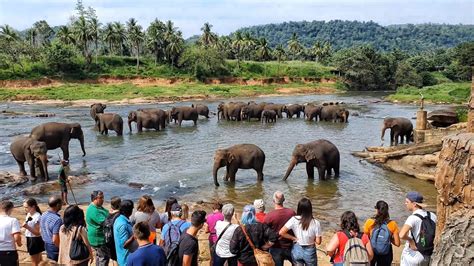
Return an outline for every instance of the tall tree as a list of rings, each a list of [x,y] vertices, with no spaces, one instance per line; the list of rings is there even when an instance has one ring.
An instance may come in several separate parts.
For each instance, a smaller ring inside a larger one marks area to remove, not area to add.
[[[123,57],[124,53],[124,46],[126,42],[127,38],[127,31],[123,24],[119,22],[115,22],[113,23],[114,29],[114,38],[113,38],[115,46],[120,50],[120,53]]]
[[[212,26],[210,23],[206,22],[201,29],[202,33],[203,32],[200,38],[200,42],[204,47],[208,47],[212,46],[216,44],[218,39],[217,35],[211,31]]]
[[[54,33],[54,32],[47,22],[45,20],[41,20],[34,23],[33,26],[37,34],[37,43],[41,46],[48,44],[49,44],[50,40]]]
[[[232,47],[235,54],[235,56],[237,59],[237,67],[240,68],[240,62],[242,58],[242,53],[244,45],[244,40],[241,32],[239,31],[238,30],[235,34],[234,39],[232,42]]]
[[[296,33],[293,33],[292,37],[288,42],[288,50],[292,56],[293,61],[294,60],[301,56],[301,55],[304,50],[304,48],[299,41]]]
[[[127,36],[130,43],[132,47],[135,51],[137,63],[136,67],[138,72],[139,68],[140,48],[141,45],[144,39],[144,33],[142,32],[142,28],[134,18],[130,18],[127,22]]]
[[[1,38],[8,42],[11,42],[20,40],[20,38],[17,31],[15,30],[10,26],[6,24],[1,26],[0,27],[0,38]]]
[[[97,17],[91,17],[88,24],[89,26],[90,37],[92,42],[94,43],[94,47],[95,53],[96,62],[97,64],[99,49],[99,43],[100,37],[99,39],[101,23],[98,21]]]
[[[257,40],[256,45],[257,53],[260,60],[265,61],[269,59],[270,59],[272,51],[266,39],[265,38],[261,38]]]
[[[104,40],[107,44],[109,57],[112,54],[114,49],[113,50],[115,39],[114,41],[115,36],[114,27],[113,23],[110,22],[106,24],[103,30],[103,42]]]
[[[60,42],[61,42],[68,45],[73,44],[75,44],[75,40],[73,32],[72,32],[68,26],[60,26],[56,35],[56,38],[58,38]]]
[[[76,42],[76,44],[82,52],[83,55],[88,63],[91,63],[91,57],[89,53],[89,49],[88,45],[89,43],[92,39],[92,34],[91,34],[89,25],[85,17],[83,16],[81,17],[80,17],[74,22],[73,27],[73,31],[75,36]]]
[[[182,52],[184,47],[184,40],[182,37],[182,33],[178,30],[176,33],[168,37],[167,41],[168,43],[166,49],[168,56],[169,59],[172,66],[176,66],[176,64],[178,61],[179,56]]]
[[[279,44],[274,50],[274,55],[277,60],[278,65],[277,70],[278,76],[280,73],[280,65],[282,60],[284,60],[286,53],[284,48],[282,44]]]
[[[155,59],[155,65],[164,58],[165,54],[165,31],[166,27],[164,23],[161,21],[157,19],[155,19],[150,25],[147,30],[147,46],[154,55]]]

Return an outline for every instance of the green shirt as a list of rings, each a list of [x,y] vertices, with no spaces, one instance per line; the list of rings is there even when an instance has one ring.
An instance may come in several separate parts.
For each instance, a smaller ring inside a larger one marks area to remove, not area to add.
[[[103,228],[103,224],[109,214],[108,210],[102,207],[98,207],[92,203],[91,203],[87,209],[86,214],[86,220],[88,232],[88,238],[90,245],[94,247],[98,247],[105,244],[105,238]]]

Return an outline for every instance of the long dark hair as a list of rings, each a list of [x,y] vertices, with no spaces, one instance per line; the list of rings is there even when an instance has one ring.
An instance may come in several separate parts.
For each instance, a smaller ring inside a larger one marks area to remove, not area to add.
[[[389,212],[389,208],[388,204],[384,201],[381,200],[376,203],[375,208],[377,210],[377,214],[372,218],[375,220],[375,224],[380,226],[381,225],[385,222],[388,222],[390,218]]]
[[[300,221],[303,230],[307,230],[308,229],[310,224],[314,218],[312,214],[312,205],[311,201],[307,198],[303,198],[298,202],[297,211],[297,215],[301,216]]]
[[[64,218],[63,216],[64,223],[64,227],[63,232],[67,233],[71,231],[73,226],[85,226],[85,219],[83,210],[76,205],[69,205],[64,212]]]
[[[171,197],[166,200],[165,211],[168,215],[168,219],[171,220],[171,208],[174,203],[178,203],[177,199],[173,197]]]
[[[26,203],[28,207],[34,207],[37,213],[38,212],[39,214],[43,214],[42,213],[38,205],[37,201],[33,198],[29,198],[24,202]]]
[[[341,217],[341,223],[340,225],[342,230],[360,232],[360,228],[358,222],[358,220],[354,212],[350,211],[347,211],[343,213]]]

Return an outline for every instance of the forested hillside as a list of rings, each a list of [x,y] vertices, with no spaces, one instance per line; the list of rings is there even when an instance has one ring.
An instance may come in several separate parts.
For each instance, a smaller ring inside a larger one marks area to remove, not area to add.
[[[417,24],[417,25],[410,24],[400,25],[382,26],[374,22],[364,22],[335,20],[330,22],[318,21],[286,22],[278,24],[269,24],[244,28],[237,30],[243,33],[249,32],[253,36],[266,38],[271,47],[275,47],[279,44],[286,45],[294,33],[296,33],[301,43],[306,47],[310,47],[317,41],[328,41],[335,50],[357,46],[363,44],[369,44],[381,51],[389,51],[396,48],[412,53],[443,48],[448,48],[453,47],[463,42],[474,41],[474,25]]]

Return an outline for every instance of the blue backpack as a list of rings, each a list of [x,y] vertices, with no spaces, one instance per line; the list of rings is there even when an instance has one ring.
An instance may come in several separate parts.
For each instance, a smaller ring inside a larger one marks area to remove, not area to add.
[[[370,241],[375,254],[378,255],[385,255],[389,254],[391,246],[391,233],[388,227],[387,222],[384,222],[381,226],[377,226],[372,230],[371,237]]]
[[[165,252],[167,261],[167,265],[173,266],[178,265],[179,259],[178,251],[181,234],[180,227],[186,222],[182,220],[183,221],[179,221],[176,225],[171,222],[173,221],[168,221],[169,229],[168,227],[167,237],[165,236],[164,238],[165,242],[163,248]]]

